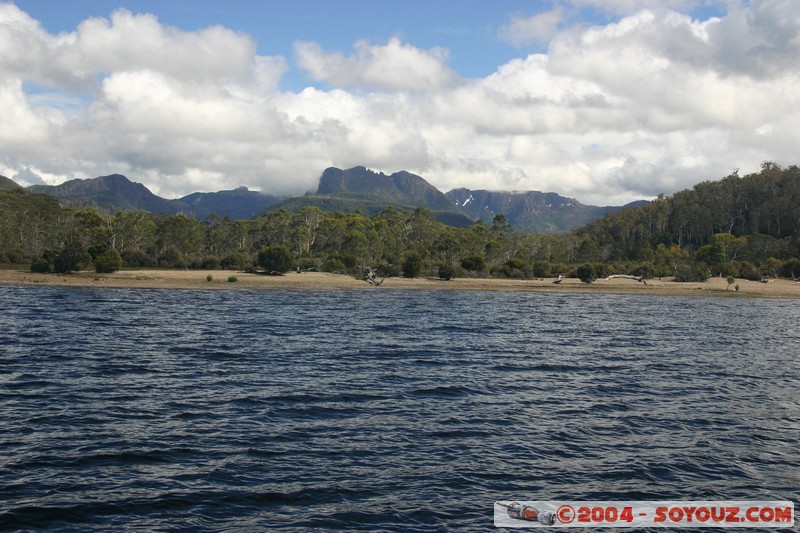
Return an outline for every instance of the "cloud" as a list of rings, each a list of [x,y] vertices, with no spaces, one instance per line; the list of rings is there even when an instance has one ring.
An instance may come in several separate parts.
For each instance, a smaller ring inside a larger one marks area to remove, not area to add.
[[[740,168],[743,173],[757,170],[764,159],[793,165],[800,142],[800,65],[796,62],[800,25],[797,3],[774,0],[753,0],[748,7],[734,6],[723,16],[698,20],[678,11],[641,9],[604,24],[568,26],[572,15],[561,17],[547,52],[511,59],[484,78],[462,79],[446,65],[447,55],[443,49],[424,50],[395,38],[382,45],[358,41],[351,55],[325,50],[315,43],[296,43],[293,61],[325,86],[282,92],[279,83],[288,66],[284,57],[258,55],[251,37],[220,27],[188,32],[162,25],[155,17],[116,10],[109,19],[88,19],[72,32],[54,35],[12,4],[0,4],[0,165],[3,175],[55,183],[76,177],[93,177],[119,172],[166,196],[246,186],[274,194],[300,194],[315,187],[324,167],[362,165],[389,172],[405,169],[421,175],[443,191],[463,186],[475,189],[555,191],[587,203],[609,205],[676,191]],[[552,24],[520,33],[519,39],[547,36]]]
[[[35,170],[28,168],[24,168],[11,177],[15,182],[23,186],[40,185],[46,185],[46,183],[42,176],[38,174]]]
[[[399,38],[391,38],[386,45],[372,45],[365,41],[355,42],[355,54],[349,57],[339,53],[326,53],[315,43],[299,41],[295,43],[294,50],[299,65],[306,70],[314,79],[327,82],[336,87],[355,87],[382,90],[435,90],[455,84],[459,81],[458,75],[446,66],[447,52],[441,48],[423,50],[401,42]]]
[[[263,73],[271,71],[272,78],[281,75],[281,59],[275,59],[271,68],[265,68],[268,59],[255,57],[256,45],[250,37],[219,26],[215,26],[194,32],[187,32],[161,24],[153,14],[134,14],[124,9],[118,9],[112,13],[110,19],[90,18],[82,22],[74,32],[52,35],[46,32],[39,23],[13,4],[0,4],[0,41],[3,53],[0,57],[0,68],[4,73],[42,84],[67,89],[93,89],[96,85],[98,75],[108,72],[147,70],[178,78],[200,82],[218,82],[222,80],[240,80],[258,74],[263,85]]]
[[[557,7],[549,11],[541,12],[529,17],[517,15],[512,17],[509,23],[500,28],[499,33],[501,40],[505,41],[515,46],[520,47],[527,45],[549,42],[557,33],[559,27],[563,21],[563,13],[562,9]]]

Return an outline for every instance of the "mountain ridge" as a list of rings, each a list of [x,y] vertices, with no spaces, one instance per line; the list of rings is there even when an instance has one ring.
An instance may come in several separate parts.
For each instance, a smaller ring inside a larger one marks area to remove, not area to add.
[[[245,187],[214,192],[195,192],[177,199],[166,199],[154,194],[144,185],[119,174],[87,179],[74,179],[58,185],[36,185],[25,188],[29,192],[56,197],[61,205],[67,207],[95,206],[102,211],[139,210],[168,215],[184,214],[202,220],[212,214],[233,219],[250,219],[280,209],[295,211],[312,205],[326,211],[361,212],[369,216],[390,207],[402,210],[429,209],[439,221],[452,226],[465,227],[479,220],[490,224],[495,215],[502,213],[515,231],[543,233],[564,233],[624,207],[584,205],[575,199],[550,192],[531,191],[515,192],[476,190],[460,188],[443,193],[419,176],[404,170],[388,175],[370,170],[362,165],[346,169],[329,167],[321,174],[317,190],[302,196],[281,197],[250,190]],[[0,187],[13,188],[17,185],[12,179],[0,179]]]
[[[431,185],[423,178],[407,171],[399,171],[389,175],[372,171],[363,166],[357,166],[349,169],[327,168],[320,177],[317,191],[301,197],[290,198],[271,206],[269,210],[285,209],[294,210],[309,206],[314,206],[322,209],[349,212],[358,211],[368,215],[375,214],[389,207],[401,210],[413,210],[421,207],[430,209],[437,220],[446,224],[458,227],[466,227],[475,221],[451,203],[442,192]]]
[[[602,217],[607,213],[616,211],[628,206],[647,202],[643,201],[634,202],[625,206],[596,206],[584,204],[575,199],[552,192],[530,191],[505,191],[473,190],[465,188],[459,188],[446,192],[445,196],[472,217],[490,224],[496,215],[503,214],[515,231],[539,233],[563,233]]]

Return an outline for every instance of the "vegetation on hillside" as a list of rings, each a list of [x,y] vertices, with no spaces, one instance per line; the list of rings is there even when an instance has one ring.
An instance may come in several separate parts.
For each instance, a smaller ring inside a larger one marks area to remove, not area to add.
[[[113,215],[100,214],[93,208],[62,208],[54,198],[14,189],[0,190],[0,264],[29,265],[39,271],[69,272],[88,268],[107,273],[123,267],[201,268],[249,269],[261,267],[277,273],[296,268],[358,274],[368,267],[385,276],[459,276],[534,277],[577,276],[587,281],[613,274],[628,274],[647,278],[667,276],[682,280],[700,280],[715,276],[754,278],[800,275],[800,169],[765,163],[760,173],[741,177],[735,173],[718,182],[705,182],[669,197],[661,197],[645,206],[627,208],[608,215],[566,236],[513,233],[504,216],[498,215],[491,226],[480,222],[464,228],[443,225],[428,209],[401,211],[391,208],[369,216],[356,213],[328,213],[310,205],[295,212],[280,209],[253,220],[233,220],[210,215],[203,222],[181,215],[162,215],[139,211],[120,211]]]

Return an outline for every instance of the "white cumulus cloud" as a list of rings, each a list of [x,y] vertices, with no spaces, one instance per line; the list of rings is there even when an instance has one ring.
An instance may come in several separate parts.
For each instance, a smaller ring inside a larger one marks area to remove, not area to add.
[[[386,45],[374,45],[364,41],[355,42],[355,53],[349,57],[339,52],[328,53],[315,43],[298,41],[295,45],[295,52],[299,65],[308,71],[313,78],[327,82],[338,87],[360,87],[384,90],[435,90],[455,84],[459,78],[446,64],[447,52],[441,48],[423,50],[401,42],[399,38],[391,38]]]
[[[516,46],[528,45],[538,43],[547,43],[554,37],[563,21],[564,14],[562,9],[557,7],[551,10],[543,12],[527,17],[519,15],[513,16],[508,24],[500,28],[500,38]]]

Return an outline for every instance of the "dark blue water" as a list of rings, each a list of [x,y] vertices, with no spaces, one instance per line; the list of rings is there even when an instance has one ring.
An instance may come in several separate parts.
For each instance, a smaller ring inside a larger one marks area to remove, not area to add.
[[[0,287],[0,529],[105,530],[350,530],[419,531],[492,529],[494,500],[617,500],[702,499],[797,500],[800,489],[800,342],[798,302],[789,300],[373,290],[338,292],[167,291]]]

